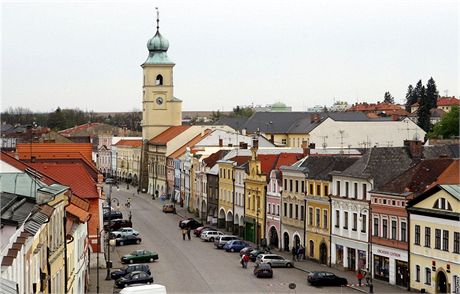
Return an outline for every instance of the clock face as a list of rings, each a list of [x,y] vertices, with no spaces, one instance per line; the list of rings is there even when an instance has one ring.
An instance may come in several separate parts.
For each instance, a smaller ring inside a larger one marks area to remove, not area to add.
[[[156,103],[159,105],[162,105],[163,103],[163,98],[159,97],[156,99]]]

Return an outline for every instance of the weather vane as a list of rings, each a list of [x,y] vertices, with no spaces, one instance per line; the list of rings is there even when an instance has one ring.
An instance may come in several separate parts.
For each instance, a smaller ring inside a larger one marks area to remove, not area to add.
[[[157,32],[159,29],[159,12],[158,7],[155,7],[157,15],[157,21],[156,19],[157,25]]]

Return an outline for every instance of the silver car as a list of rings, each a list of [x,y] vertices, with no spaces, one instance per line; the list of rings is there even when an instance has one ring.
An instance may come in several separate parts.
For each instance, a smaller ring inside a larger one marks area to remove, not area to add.
[[[292,261],[281,256],[276,254],[261,254],[257,256],[256,260],[256,264],[262,263],[266,263],[271,265],[273,267],[293,267],[294,263]]]
[[[230,235],[223,235],[221,236],[217,236],[214,241],[214,246],[218,248],[218,249],[222,249],[227,242],[231,240],[238,240],[240,239],[236,236]]]

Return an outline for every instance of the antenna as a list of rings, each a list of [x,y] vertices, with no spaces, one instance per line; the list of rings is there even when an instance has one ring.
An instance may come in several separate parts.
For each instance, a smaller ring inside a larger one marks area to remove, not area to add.
[[[327,145],[326,140],[328,137],[329,136],[321,136],[319,137],[323,139],[323,141],[322,145],[323,149],[326,149]]]
[[[448,97],[448,89],[446,89],[444,90],[445,96],[446,97]]]
[[[418,140],[419,136],[418,133],[418,129],[417,127],[413,128],[409,128],[409,120],[405,119],[407,120],[402,121],[406,124],[406,128],[400,129],[397,130],[405,130],[407,131],[407,135],[406,140],[410,140],[410,132],[408,131],[415,131],[415,134],[413,138],[412,139]]]
[[[341,142],[341,149],[340,153],[343,154],[343,143],[344,145],[343,139],[345,135],[343,134],[345,134],[345,130],[339,130]]]

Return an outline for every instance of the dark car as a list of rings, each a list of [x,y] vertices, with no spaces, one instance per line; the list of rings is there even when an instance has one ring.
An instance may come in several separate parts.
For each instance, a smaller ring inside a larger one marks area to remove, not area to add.
[[[256,261],[258,255],[262,254],[266,253],[266,250],[259,249],[256,249],[252,250],[249,254],[250,260],[254,262]]]
[[[266,277],[267,278],[272,278],[273,276],[273,271],[270,265],[265,263],[263,263],[256,265],[256,267],[254,269],[254,275],[258,278]]]
[[[216,229],[209,227],[205,226],[201,226],[199,227],[194,230],[194,234],[196,237],[200,237],[201,233],[202,233],[207,230],[211,230],[215,231]]]
[[[132,227],[132,222],[128,220],[122,219],[113,219],[111,222],[111,230],[114,231],[118,230],[121,228],[128,227]],[[107,223],[104,227],[107,231],[108,229],[108,224]]]
[[[253,249],[256,249],[251,246],[247,246],[240,250],[240,256],[244,256],[242,255],[247,254],[249,255],[251,251],[255,250]]]
[[[118,270],[111,272],[111,279],[113,279],[115,280],[128,274],[135,271],[142,271],[148,274],[149,275],[151,275],[151,272],[149,266],[145,264],[131,264],[127,266]]]
[[[307,277],[307,281],[313,286],[339,286],[346,285],[348,284],[347,279],[340,277],[339,277],[334,274],[329,272],[315,271],[310,273]]]
[[[202,224],[196,220],[192,218],[184,220],[183,220],[179,222],[179,227],[183,229],[184,228],[189,228],[194,230],[195,229],[201,226],[202,226]]]
[[[132,244],[140,244],[142,240],[138,235],[127,235],[115,239],[117,247],[118,246],[120,246]]]
[[[176,213],[176,209],[174,205],[172,204],[164,204],[162,210],[165,213]]]
[[[153,277],[150,275],[142,271],[134,271],[120,278],[115,281],[115,285],[119,288],[122,288],[132,284],[149,284],[153,283]]]
[[[156,252],[145,250],[136,250],[128,254],[121,257],[121,262],[124,263],[147,262],[153,262],[153,261],[158,259],[158,255]]]
[[[123,217],[123,216],[122,212],[114,210],[110,211],[112,212],[106,211],[105,211],[103,215],[103,219],[104,221],[108,221],[110,219],[114,220],[115,219],[122,219]]]
[[[250,245],[241,240],[231,240],[226,243],[223,248],[224,249],[228,252],[239,252],[240,250],[249,246]]]

